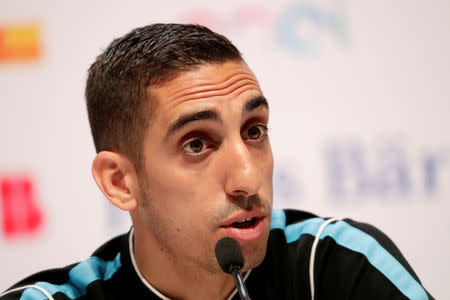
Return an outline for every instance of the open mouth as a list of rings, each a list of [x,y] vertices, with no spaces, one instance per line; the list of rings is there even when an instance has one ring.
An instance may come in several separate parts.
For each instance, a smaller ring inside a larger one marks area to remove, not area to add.
[[[254,217],[252,218],[240,220],[235,222],[230,225],[231,226],[235,228],[243,229],[250,228],[255,226],[258,220],[256,217]]]
[[[249,241],[254,240],[258,238],[265,232],[268,227],[267,219],[264,213],[257,211],[253,212],[244,212],[234,216],[223,223],[220,227],[224,231],[224,235],[237,239],[239,241]]]

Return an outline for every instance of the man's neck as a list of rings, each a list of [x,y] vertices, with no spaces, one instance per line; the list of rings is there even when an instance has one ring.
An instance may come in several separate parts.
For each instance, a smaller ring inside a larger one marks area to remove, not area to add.
[[[134,243],[131,239],[130,255],[135,258],[135,266],[137,272],[158,292],[171,299],[225,299],[233,292],[235,285],[232,276],[224,273],[214,273],[208,272],[199,266],[195,267],[188,265],[181,265],[176,263],[169,257],[167,253],[153,249],[152,243],[146,243],[141,235],[146,233],[134,231]]]

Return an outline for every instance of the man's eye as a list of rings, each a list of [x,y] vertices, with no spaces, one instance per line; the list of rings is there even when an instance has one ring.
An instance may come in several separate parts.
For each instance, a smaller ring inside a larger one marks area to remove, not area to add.
[[[192,154],[193,155],[198,154],[205,150],[206,146],[206,142],[202,139],[197,138],[193,140],[192,140],[183,146],[183,148],[188,154]]]
[[[244,135],[244,138],[251,140],[257,140],[261,139],[265,136],[267,131],[267,127],[263,125],[255,125],[257,126],[250,127],[246,132]]]

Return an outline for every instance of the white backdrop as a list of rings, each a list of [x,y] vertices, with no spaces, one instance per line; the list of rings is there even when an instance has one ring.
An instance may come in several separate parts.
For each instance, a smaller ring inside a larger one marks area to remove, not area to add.
[[[450,261],[447,254],[450,248],[450,81],[450,2],[445,0],[425,1],[344,1],[243,1],[231,0],[222,2],[200,1],[129,1],[114,5],[105,0],[91,1],[3,1],[0,5],[0,50],[2,29],[22,23],[34,23],[41,31],[42,55],[38,61],[28,63],[0,62],[0,179],[26,175],[32,182],[38,208],[43,212],[43,222],[33,234],[9,236],[0,223],[0,290],[39,269],[62,266],[85,258],[108,238],[130,227],[126,214],[109,206],[96,187],[90,173],[91,162],[95,154],[88,124],[83,95],[87,68],[110,41],[136,27],[156,22],[194,21],[207,25],[226,35],[236,44],[255,73],[271,106],[270,134],[276,161],[275,180],[275,206],[300,208],[325,216],[349,217],[374,224],[388,234],[400,248],[429,291],[438,299],[449,299]],[[0,216],[5,214],[5,206],[0,203]]]

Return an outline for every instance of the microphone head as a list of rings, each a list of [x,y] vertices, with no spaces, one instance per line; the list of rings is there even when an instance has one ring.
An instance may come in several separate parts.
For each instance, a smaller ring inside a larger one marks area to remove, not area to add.
[[[222,270],[226,273],[232,273],[232,266],[237,267],[241,270],[244,265],[244,259],[241,248],[238,242],[234,238],[228,237],[224,237],[218,241],[215,247],[215,252],[216,258]]]

